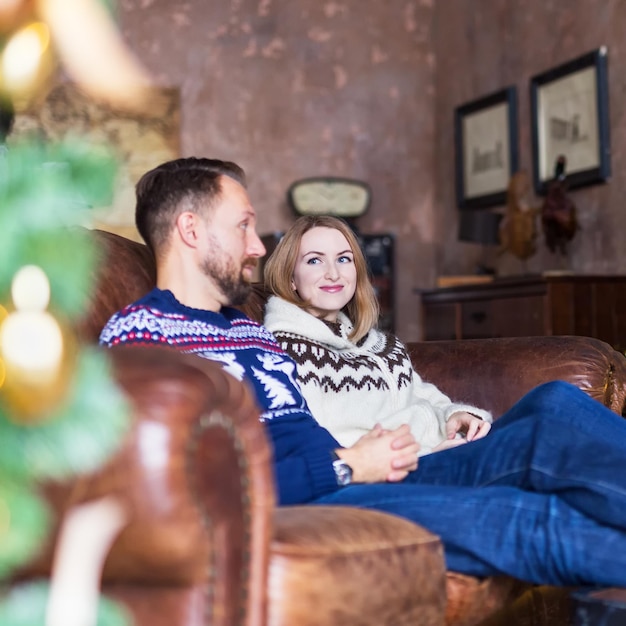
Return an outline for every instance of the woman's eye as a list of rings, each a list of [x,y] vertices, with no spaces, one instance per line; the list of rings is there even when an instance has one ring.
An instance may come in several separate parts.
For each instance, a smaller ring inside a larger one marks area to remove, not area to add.
[[[347,256],[341,256],[343,257],[339,257],[338,261],[341,263],[350,263],[352,262],[352,258]]]
[[[321,262],[319,258],[315,257],[307,260],[307,264],[312,265],[317,264]]]

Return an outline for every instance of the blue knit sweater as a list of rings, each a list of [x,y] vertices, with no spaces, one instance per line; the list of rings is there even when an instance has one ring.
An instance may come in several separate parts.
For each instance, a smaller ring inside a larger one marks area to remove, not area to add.
[[[296,379],[296,365],[278,345],[271,333],[236,309],[225,307],[218,313],[185,307],[170,293],[156,288],[146,296],[117,313],[111,318],[101,333],[100,343],[109,347],[123,344],[171,346],[175,349],[219,362],[228,373],[252,386],[261,410],[261,416],[273,444],[279,504],[295,504],[308,502],[338,489],[332,463],[331,451],[340,447],[335,439],[315,421],[302,395]]]

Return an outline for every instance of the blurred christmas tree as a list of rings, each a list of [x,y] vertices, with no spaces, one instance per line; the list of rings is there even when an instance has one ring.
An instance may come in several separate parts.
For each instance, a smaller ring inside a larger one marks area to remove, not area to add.
[[[44,146],[31,143],[11,147],[0,160],[0,439],[0,579],[5,578],[35,555],[45,539],[50,520],[46,505],[37,492],[37,484],[95,470],[115,451],[127,429],[127,411],[121,394],[112,381],[105,354],[95,347],[79,346],[72,335],[71,322],[83,311],[96,256],[86,231],[71,227],[73,214],[82,203],[102,204],[113,183],[114,163],[108,155],[96,153],[78,144]],[[46,593],[41,584],[28,588],[17,588],[0,602],[0,625],[9,626],[44,623]],[[127,623],[121,613],[105,602],[99,624],[115,625]]]
[[[14,106],[18,109],[45,91],[59,57],[66,71],[92,95],[124,107],[139,104],[147,78],[122,45],[111,17],[112,8],[109,0],[0,0],[0,229],[0,625],[5,626],[32,626],[46,623],[47,582],[1,585],[38,553],[50,530],[51,514],[37,487],[46,482],[64,480],[99,468],[119,446],[128,427],[128,409],[111,376],[106,354],[94,347],[79,345],[72,333],[72,323],[85,309],[90,279],[97,255],[85,230],[73,227],[79,208],[105,205],[113,187],[116,166],[110,154],[75,141],[46,145],[33,141],[2,147]],[[128,614],[111,601],[102,600],[92,621],[100,626],[127,626]]]

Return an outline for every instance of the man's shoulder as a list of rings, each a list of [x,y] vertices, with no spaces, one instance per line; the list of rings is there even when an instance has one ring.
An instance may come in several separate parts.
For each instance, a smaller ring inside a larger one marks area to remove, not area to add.
[[[112,316],[103,329],[100,336],[100,343],[107,345],[115,345],[121,341],[132,342],[143,339],[146,332],[145,339],[151,339],[151,343],[162,341],[163,329],[166,325],[185,319],[185,315],[170,305],[165,296],[166,294],[155,288],[138,300],[129,304]]]
[[[128,305],[113,315],[105,325],[100,335],[100,343],[106,345],[115,345],[121,342],[128,342],[143,339],[146,332],[146,339],[151,339],[151,343],[155,341],[165,342],[161,328],[164,321],[168,318],[176,318],[175,314],[165,312],[151,305],[142,298],[142,299]]]
[[[284,352],[279,346],[275,337],[265,325],[252,319],[238,309],[231,307],[225,307],[220,311],[230,325],[230,334],[232,339],[245,342],[251,345],[263,346],[274,351]]]
[[[161,320],[183,318],[183,315],[164,311],[148,304],[138,301],[128,305],[113,315],[110,319],[107,325],[124,320],[129,321],[140,322],[148,319],[157,321]]]
[[[274,338],[264,326],[251,319],[237,309],[230,307],[224,307],[218,312],[189,309],[179,304],[163,293],[156,290],[137,301],[128,305],[112,316],[105,326],[100,336],[100,343],[110,346],[122,343],[167,343],[181,349],[199,348],[201,342],[207,350],[209,343],[214,349],[222,341],[239,343],[274,342]]]

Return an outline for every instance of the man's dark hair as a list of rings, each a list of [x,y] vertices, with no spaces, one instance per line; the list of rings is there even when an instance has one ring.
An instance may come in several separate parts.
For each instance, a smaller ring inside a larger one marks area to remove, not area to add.
[[[221,194],[220,176],[228,176],[245,187],[245,174],[242,168],[232,162],[203,158],[189,157],[166,162],[144,174],[136,185],[136,210],[135,217],[137,229],[155,256],[167,241],[174,223],[179,214],[184,211],[199,212],[202,207],[212,207]]]
[[[9,99],[3,98],[0,97],[0,143],[4,143],[6,138],[10,133],[12,129],[15,115],[12,103]]]

